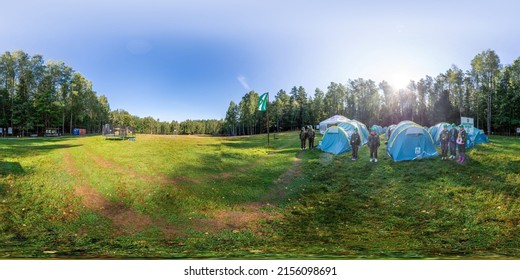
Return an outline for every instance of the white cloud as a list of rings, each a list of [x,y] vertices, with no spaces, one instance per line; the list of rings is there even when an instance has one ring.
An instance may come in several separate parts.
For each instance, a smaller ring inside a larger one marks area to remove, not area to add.
[[[243,75],[239,75],[237,78],[237,79],[246,90],[250,90],[250,88],[245,77]]]

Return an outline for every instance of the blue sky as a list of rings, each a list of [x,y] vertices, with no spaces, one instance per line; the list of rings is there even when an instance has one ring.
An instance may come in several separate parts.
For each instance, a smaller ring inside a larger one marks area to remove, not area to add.
[[[326,1],[230,1],[209,1],[203,0],[181,1],[154,0],[144,1],[99,0],[79,1],[54,0],[40,1],[19,0],[1,4],[2,14],[0,18],[0,52],[22,50],[32,55],[42,54],[45,60],[61,60],[92,81],[96,93],[107,95],[112,109],[121,108],[141,117],[150,116],[168,121],[173,120],[223,118],[231,100],[238,103],[243,95],[250,90],[271,93],[271,99],[281,89],[288,91],[294,86],[304,86],[310,95],[318,87],[325,91],[330,82],[344,82],[360,77],[377,81],[387,80],[399,86],[411,79],[417,80],[427,75],[434,76],[449,69],[453,63],[464,70],[470,69],[470,61],[477,54],[486,49],[496,50],[503,64],[509,64],[520,55],[520,21],[518,15],[520,5],[515,1]]]

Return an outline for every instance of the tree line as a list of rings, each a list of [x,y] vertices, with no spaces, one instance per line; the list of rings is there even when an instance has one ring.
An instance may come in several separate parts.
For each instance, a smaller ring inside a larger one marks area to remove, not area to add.
[[[13,135],[24,136],[31,134],[43,135],[45,130],[51,128],[58,128],[64,134],[72,133],[74,128],[85,128],[90,133],[100,133],[104,124],[108,123],[116,125],[135,127],[137,133],[162,134],[204,134],[219,135],[224,134],[224,120],[193,120],[165,122],[149,116],[144,118],[132,115],[125,110],[119,109],[111,111],[107,97],[103,95],[98,96],[92,87],[92,82],[88,80],[69,66],[62,62],[49,61],[45,62],[42,56],[38,54],[32,56],[20,50],[12,52],[4,52],[0,57],[0,128],[13,128]],[[8,131],[3,131],[4,137]]]
[[[22,51],[6,52],[0,56],[0,128],[12,127],[14,135],[26,135],[30,133],[42,134],[46,128],[60,128],[62,132],[70,133],[76,127],[86,128],[90,131],[100,131],[102,124],[107,121],[110,111],[107,98],[103,95],[99,96],[92,90],[92,83],[73,69],[62,62],[44,61],[41,55],[31,56]]]
[[[510,134],[520,125],[520,57],[510,65],[502,65],[498,56],[493,50],[486,50],[476,55],[471,62],[471,69],[465,71],[454,65],[445,72],[434,77],[426,76],[418,81],[410,81],[405,89],[394,89],[387,81],[377,82],[360,78],[341,83],[331,82],[325,91],[316,87],[312,95],[302,86],[295,86],[288,92],[282,89],[278,91],[268,105],[270,131],[294,130],[338,114],[361,121],[369,126],[375,124],[386,126],[405,120],[411,120],[428,127],[442,121],[459,123],[461,116],[474,117],[476,126],[485,130]],[[254,91],[247,92],[238,103],[231,101],[224,120],[211,120],[161,121],[150,116],[141,118],[121,109],[111,110],[106,96],[97,94],[92,88],[92,82],[62,62],[44,61],[41,55],[31,56],[22,51],[4,52],[0,57],[0,128],[13,127],[15,135],[42,134],[46,128],[60,128],[62,133],[71,133],[75,127],[86,128],[89,133],[100,133],[104,123],[134,127],[138,133],[159,134],[181,134],[248,135],[266,132],[267,113],[257,109],[259,94]]]
[[[273,100],[269,102],[269,126],[271,131],[293,130],[309,124],[317,124],[322,120],[334,115],[342,115],[362,122],[369,126],[376,124],[386,126],[398,123],[403,120],[411,120],[425,126],[431,126],[443,121],[460,123],[460,116],[475,118],[475,126],[490,132],[510,134],[514,132],[516,127],[520,127],[520,57],[510,65],[502,65],[498,56],[493,50],[486,50],[476,55],[471,62],[471,70],[464,71],[453,64],[445,73],[440,73],[436,77],[426,76],[418,81],[412,81],[403,89],[395,89],[385,80],[378,84],[374,81],[360,78],[342,83],[331,82],[326,91],[316,88],[312,96],[301,86],[292,88],[289,93],[282,89],[276,93]],[[226,114],[225,123],[226,132],[233,135],[264,133],[267,128],[266,112],[256,110],[259,94],[253,90],[244,95],[238,104],[231,100]]]

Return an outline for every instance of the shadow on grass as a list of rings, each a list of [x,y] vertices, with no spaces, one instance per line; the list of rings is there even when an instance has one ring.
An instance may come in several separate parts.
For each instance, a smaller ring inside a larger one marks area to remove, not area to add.
[[[24,170],[21,165],[17,162],[10,162],[0,161],[0,175],[19,174],[25,173],[24,172]]]
[[[72,148],[82,146],[81,144],[55,144],[33,145],[29,144],[25,145],[17,143],[16,145],[8,145],[4,146],[4,148],[0,150],[0,155],[11,157],[19,157],[32,156],[52,151],[52,150]]]

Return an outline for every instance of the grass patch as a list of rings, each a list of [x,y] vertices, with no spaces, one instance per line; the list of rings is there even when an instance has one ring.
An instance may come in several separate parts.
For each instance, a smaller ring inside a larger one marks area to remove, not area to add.
[[[520,245],[520,159],[518,138],[492,137],[491,143],[478,146],[468,151],[470,159],[464,166],[437,158],[411,162],[392,162],[381,145],[378,164],[368,162],[368,148],[362,147],[358,161],[350,161],[350,154],[334,156],[315,150],[300,151],[297,133],[279,133],[267,148],[265,135],[245,137],[139,136],[136,141],[106,141],[100,136],[33,139],[0,140],[0,243],[0,258],[243,258],[485,258],[518,258]]]

